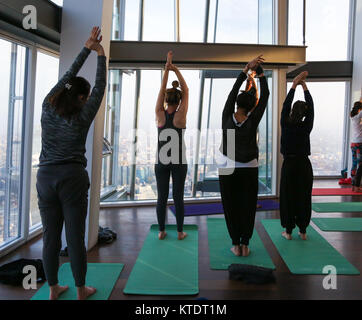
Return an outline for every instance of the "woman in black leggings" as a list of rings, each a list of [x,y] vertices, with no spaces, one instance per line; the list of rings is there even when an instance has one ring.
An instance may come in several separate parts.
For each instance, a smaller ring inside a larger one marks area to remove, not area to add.
[[[314,118],[314,106],[312,98],[305,82],[308,72],[303,72],[293,80],[293,84],[285,100],[281,116],[281,126],[282,130],[281,139],[281,152],[284,158],[281,172],[280,195],[280,214],[282,227],[286,229],[281,235],[291,241],[293,228],[298,225],[300,238],[306,241],[306,230],[310,222],[311,216],[311,202],[313,182],[313,171],[311,163],[308,157],[311,153],[310,146],[310,134],[313,128]],[[305,101],[298,101],[294,103],[293,108],[291,108],[296,89],[299,84],[303,87],[305,97]]]
[[[172,176],[173,188],[173,197],[176,209],[176,216],[178,236],[178,240],[182,240],[188,235],[183,231],[184,213],[184,188],[187,171],[187,165],[185,151],[184,133],[186,126],[186,119],[188,108],[188,102],[189,94],[187,85],[178,68],[172,64],[172,52],[169,52],[160,90],[156,105],[156,120],[158,128],[158,148],[155,169],[158,196],[157,205],[157,216],[159,227],[159,239],[162,240],[166,237],[165,227],[166,209],[169,192],[169,187],[170,175]],[[169,71],[174,71],[179,81],[174,81],[171,89],[166,89],[169,73]],[[181,90],[177,89],[180,82]],[[167,106],[165,107],[165,101]]]
[[[87,267],[87,258],[84,240],[88,201],[89,178],[86,169],[87,161],[85,157],[87,133],[99,109],[103,98],[106,85],[106,58],[101,43],[100,28],[94,27],[90,37],[70,68],[49,93],[43,102],[41,123],[42,127],[42,148],[37,179],[38,202],[43,226],[43,262],[46,276],[50,289],[50,299],[55,300],[61,294],[68,289],[68,286],[59,286],[58,281],[59,257],[61,246],[61,235],[64,221],[65,226],[67,245],[70,257],[71,267],[77,290],[78,299],[83,300],[96,292],[95,288],[85,286],[85,282]],[[92,51],[97,51],[98,57],[97,72],[95,85],[90,95],[90,84],[86,79],[76,76],[79,71]]]

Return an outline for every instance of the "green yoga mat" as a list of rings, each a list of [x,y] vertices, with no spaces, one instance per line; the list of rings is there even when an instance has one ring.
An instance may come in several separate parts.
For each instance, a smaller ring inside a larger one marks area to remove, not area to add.
[[[155,295],[195,295],[199,293],[198,282],[198,227],[195,225],[184,225],[184,231],[189,235],[183,240],[177,240],[177,230],[175,225],[166,225],[167,237],[163,240],[158,240],[158,225],[152,225],[139,255],[130,275],[124,290],[124,294]]]
[[[325,212],[323,213],[331,212],[362,212],[362,202],[342,202],[338,203],[313,203],[312,205],[312,209],[316,212]]]
[[[313,218],[312,220],[318,227],[320,229],[323,231],[347,232],[361,232],[362,230],[362,218]]]
[[[124,266],[123,264],[113,263],[88,263],[87,268],[86,285],[95,287],[98,290],[95,294],[88,298],[88,300],[106,300],[108,299],[119,276]],[[76,300],[77,298],[76,289],[70,265],[70,263],[65,263],[60,267],[58,276],[60,285],[68,285],[69,289],[60,296],[58,300]],[[30,300],[49,300],[49,287],[46,282],[36,293]]]
[[[250,241],[250,255],[247,257],[237,257],[229,250],[232,246],[230,238],[227,229],[225,219],[221,218],[207,218],[210,264],[210,268],[217,270],[227,270],[230,264],[245,264],[259,266],[267,268],[276,269],[259,236],[255,229],[253,235]]]
[[[352,265],[335,249],[315,230],[310,226],[307,230],[308,240],[304,241],[299,238],[297,230],[294,230],[293,236],[293,240],[287,240],[281,236],[283,230],[280,224],[280,220],[274,220],[262,220],[262,223],[277,249],[279,253],[291,272],[294,274],[323,274],[324,267],[331,265],[337,269],[337,274],[359,275],[359,271]]]

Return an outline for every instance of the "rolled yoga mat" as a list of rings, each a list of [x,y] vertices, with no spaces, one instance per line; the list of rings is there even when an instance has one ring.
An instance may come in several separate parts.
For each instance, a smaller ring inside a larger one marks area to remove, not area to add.
[[[362,218],[312,218],[312,221],[317,225],[319,229],[323,231],[346,232],[362,232]]]
[[[312,206],[313,211],[321,213],[338,212],[362,212],[362,202],[341,202],[337,203],[331,202],[333,203],[313,203]]]
[[[86,285],[95,287],[97,291],[94,295],[90,296],[87,300],[108,300],[109,297],[124,266],[123,264],[113,263],[88,263],[87,268]],[[60,266],[58,277],[59,277],[59,285],[68,285],[69,289],[60,296],[57,300],[76,300],[77,298],[76,289],[70,265],[70,263],[66,263]],[[45,283],[35,294],[30,300],[49,300],[49,288],[48,283]]]
[[[313,196],[337,196],[342,195],[361,195],[361,193],[352,192],[352,189],[350,188],[313,188],[312,193]]]
[[[304,241],[299,238],[296,228],[293,233],[293,240],[287,240],[281,236],[283,230],[280,224],[280,220],[272,219],[274,220],[262,220],[262,223],[277,249],[282,258],[288,267],[291,273],[296,274],[324,274],[323,269],[327,266],[333,266],[337,269],[337,274],[352,275],[360,275],[359,271],[351,264],[315,230],[311,226],[307,228],[307,234],[308,240]]]
[[[247,257],[237,257],[229,250],[232,246],[231,240],[229,236],[226,224],[225,219],[221,218],[208,218],[207,221],[210,264],[210,268],[216,270],[227,270],[230,264],[244,264],[265,267],[265,268],[276,269],[256,230],[254,230],[253,235],[250,241],[250,255]]]
[[[152,225],[150,231],[145,240],[144,244],[130,275],[124,290],[124,294],[153,295],[195,295],[199,293],[198,282],[198,227],[195,225],[184,225],[184,231],[189,235],[183,240],[177,240],[177,229],[175,225],[166,225],[167,237],[163,240],[159,240],[158,235],[159,229],[158,225]]]
[[[200,204],[195,204],[185,205],[185,211],[184,215],[187,216],[211,215],[223,214],[223,208],[222,203],[204,203]],[[279,204],[277,201],[271,200],[260,200],[262,201],[258,201],[258,204],[262,205],[262,208],[258,208],[257,211],[266,211],[279,210]],[[175,206],[171,206],[169,207],[173,214],[175,214]]]

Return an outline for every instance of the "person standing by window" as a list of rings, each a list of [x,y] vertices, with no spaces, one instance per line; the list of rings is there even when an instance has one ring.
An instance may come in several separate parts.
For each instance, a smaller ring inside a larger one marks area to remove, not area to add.
[[[95,288],[85,286],[87,267],[87,259],[85,243],[85,227],[88,203],[89,176],[86,170],[87,162],[85,155],[87,134],[101,104],[106,86],[106,57],[101,43],[102,39],[101,31],[98,27],[94,27],[88,40],[70,68],[46,97],[43,102],[41,122],[42,132],[42,147],[36,185],[38,196],[38,202],[43,228],[43,260],[46,277],[50,288],[50,299],[55,301],[69,286],[59,286],[58,281],[59,257],[61,246],[61,235],[64,221],[65,226],[67,245],[70,258],[71,267],[77,290],[78,299],[83,300],[96,292]],[[92,50],[98,53],[97,71],[95,85],[90,95],[90,85],[87,80],[77,75]]]
[[[282,130],[281,139],[281,152],[284,158],[281,172],[280,195],[280,215],[282,227],[286,229],[281,235],[288,240],[292,240],[292,232],[296,225],[299,227],[299,233],[302,240],[307,240],[306,230],[310,222],[311,216],[311,211],[313,179],[313,171],[309,156],[311,154],[310,141],[310,135],[313,128],[314,120],[314,105],[312,97],[305,82],[308,72],[302,72],[293,80],[293,84],[285,100],[281,115],[281,126]],[[303,87],[305,97],[305,101],[296,101],[291,109],[296,89],[299,84]]]

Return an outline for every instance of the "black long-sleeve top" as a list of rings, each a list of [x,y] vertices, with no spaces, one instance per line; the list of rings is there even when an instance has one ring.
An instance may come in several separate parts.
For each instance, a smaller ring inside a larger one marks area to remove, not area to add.
[[[233,120],[233,115],[235,111],[235,105],[240,88],[243,82],[247,79],[247,75],[243,72],[241,72],[236,81],[229,95],[222,113],[222,122],[223,136],[222,143],[220,150],[224,155],[238,162],[246,163],[259,158],[259,150],[257,144],[257,129],[266,109],[270,93],[268,88],[268,84],[265,77],[260,77],[261,96],[257,106],[254,110],[248,117],[241,127],[238,127]],[[235,137],[235,155],[233,155],[233,151],[227,149],[227,133],[228,129],[234,129]]]
[[[289,120],[291,108],[295,93],[295,89],[291,88],[287,96],[283,105],[283,109],[281,115],[281,126],[282,130],[281,139],[281,153],[285,156],[292,155],[307,156],[311,154],[310,139],[310,134],[313,128],[314,118],[314,105],[312,97],[308,90],[304,91],[305,99],[308,106],[307,112],[303,122],[299,124],[294,124]]]
[[[85,156],[87,135],[90,127],[98,111],[101,104],[106,86],[106,56],[98,56],[97,71],[95,85],[88,100],[81,110],[79,115],[70,121],[60,116],[55,112],[55,108],[51,105],[49,99],[66,85],[71,78],[76,76],[91,52],[88,48],[84,47],[73,63],[70,68],[58,82],[54,88],[49,93],[44,100],[42,108],[41,127],[42,125],[42,147],[39,166],[72,163],[79,163],[86,167],[87,165],[87,160]]]

